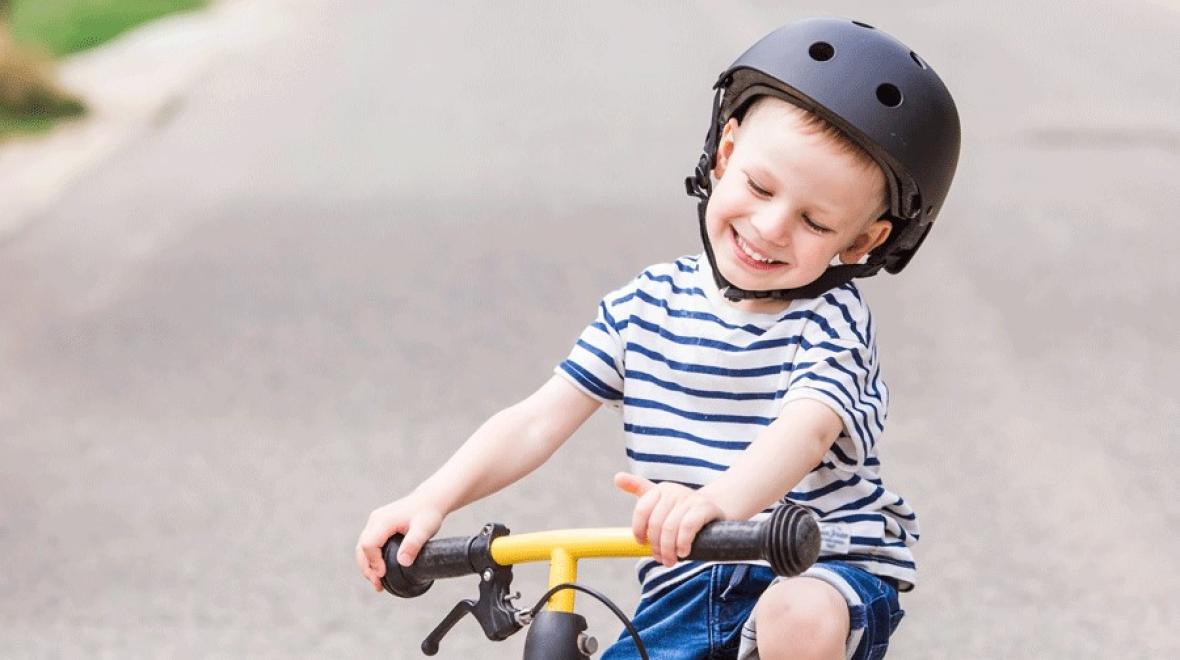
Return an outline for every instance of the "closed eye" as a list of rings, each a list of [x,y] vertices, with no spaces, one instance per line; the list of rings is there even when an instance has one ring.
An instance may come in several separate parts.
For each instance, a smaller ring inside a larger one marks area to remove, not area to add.
[[[833,230],[814,222],[811,218],[806,215],[802,215],[803,219],[807,226],[813,231],[819,234],[824,234],[831,233]]]
[[[747,177],[747,183],[750,190],[760,197],[771,197],[772,193],[758,185],[753,179]]]

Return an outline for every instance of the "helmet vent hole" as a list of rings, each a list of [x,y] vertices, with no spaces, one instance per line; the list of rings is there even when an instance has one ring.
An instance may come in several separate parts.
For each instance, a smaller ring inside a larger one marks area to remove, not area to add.
[[[932,214],[934,210],[934,206],[928,206],[926,210],[926,216],[928,217]]]
[[[879,101],[884,105],[888,107],[898,107],[902,102],[902,95],[900,89],[894,85],[889,83],[883,83],[876,88],[876,95]]]
[[[809,55],[814,60],[822,62],[827,61],[834,57],[835,51],[834,47],[829,43],[820,41],[812,44],[809,49]]]
[[[869,29],[876,29],[872,25],[859,21],[853,20],[852,23],[858,26]]]
[[[923,69],[927,69],[927,65],[921,60],[917,54],[911,51],[910,56],[917,65]]]

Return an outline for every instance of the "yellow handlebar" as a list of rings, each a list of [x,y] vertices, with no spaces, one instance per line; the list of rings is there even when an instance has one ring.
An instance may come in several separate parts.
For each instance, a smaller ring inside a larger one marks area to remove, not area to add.
[[[520,563],[542,561],[550,561],[549,588],[564,583],[577,581],[577,561],[584,558],[621,557],[642,557],[651,555],[650,545],[637,543],[629,527],[602,528],[572,529],[508,535],[493,540],[490,549],[492,559],[497,563],[505,566]],[[574,592],[568,589],[556,592],[547,603],[550,610],[564,612],[572,612],[574,608]]]

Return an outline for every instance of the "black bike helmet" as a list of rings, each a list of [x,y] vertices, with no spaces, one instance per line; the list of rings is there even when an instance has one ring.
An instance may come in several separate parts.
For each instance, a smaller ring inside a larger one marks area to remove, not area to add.
[[[960,143],[960,124],[954,101],[938,75],[915,53],[893,37],[864,23],[838,18],[814,18],[785,25],[758,41],[721,74],[716,84],[712,116],[703,151],[694,174],[685,181],[688,194],[699,198],[700,230],[717,285],[729,299],[768,298],[794,299],[816,297],[857,277],[873,276],[882,268],[893,274],[902,271],[924,240],[943,205],[957,165]],[[870,253],[864,263],[829,267],[816,281],[802,287],[770,291],[746,291],[732,286],[719,272],[705,226],[705,211],[712,187],[710,177],[722,128],[735,115],[738,119],[755,97],[770,95],[810,111],[839,128],[870,155],[885,171],[890,200],[885,218],[893,224],[888,240]]]

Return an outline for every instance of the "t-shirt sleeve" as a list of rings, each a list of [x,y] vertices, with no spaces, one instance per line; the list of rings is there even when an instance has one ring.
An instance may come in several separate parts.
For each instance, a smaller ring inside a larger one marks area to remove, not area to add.
[[[844,429],[829,453],[837,463],[854,470],[870,460],[875,461],[875,444],[883,432],[888,400],[887,391],[881,379],[876,357],[876,351],[860,342],[837,339],[826,339],[813,344],[805,343],[797,360],[783,403],[801,399],[816,400],[829,406],[843,421]]]
[[[611,311],[611,301],[618,299],[619,291],[609,295],[600,302],[596,318],[582,332],[567,358],[556,367],[555,371],[591,397],[614,409],[620,409],[623,397],[623,369],[624,343],[620,334],[621,325]]]

